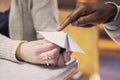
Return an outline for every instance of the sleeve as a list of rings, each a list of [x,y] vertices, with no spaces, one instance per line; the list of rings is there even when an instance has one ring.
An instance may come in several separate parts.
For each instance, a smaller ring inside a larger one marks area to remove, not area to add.
[[[0,58],[5,59],[16,62],[21,63],[21,62],[17,60],[15,55],[16,51],[16,50],[18,46],[22,41],[13,40],[6,37],[1,34],[0,35]]]
[[[34,26],[37,32],[38,31],[56,31],[58,24],[58,13],[57,4],[57,0],[31,0],[33,1],[32,4],[32,14]],[[37,37],[38,39],[42,37],[41,36],[40,34],[37,34]]]
[[[104,26],[105,30],[108,34],[114,41],[120,45],[120,6],[119,6],[116,4],[111,2],[107,4],[112,4],[116,6],[117,10],[117,13],[113,20],[111,22],[104,24]]]

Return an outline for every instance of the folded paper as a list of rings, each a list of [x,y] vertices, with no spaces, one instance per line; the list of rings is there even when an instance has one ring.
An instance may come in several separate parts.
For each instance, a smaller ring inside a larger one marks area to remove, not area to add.
[[[38,33],[42,35],[45,39],[51,42],[60,46],[61,47],[66,49],[66,51],[70,51],[77,52],[84,53],[84,52],[76,42],[71,38],[69,34],[61,31],[62,32],[43,32],[37,31]]]

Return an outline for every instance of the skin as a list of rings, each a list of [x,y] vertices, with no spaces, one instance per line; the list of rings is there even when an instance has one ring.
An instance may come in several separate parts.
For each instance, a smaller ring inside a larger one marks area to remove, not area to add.
[[[50,57],[49,61],[49,65],[50,64],[54,66],[60,66],[60,67],[64,66],[64,63],[69,61],[70,60],[71,52],[64,52],[64,54],[62,53],[60,53],[60,47],[52,43],[45,40],[35,40],[37,41],[32,41],[24,43],[21,43],[18,48],[17,51],[16,55],[17,59],[19,59],[21,61],[25,61],[30,63],[39,64],[46,64],[45,60],[43,60],[43,58],[46,54]]]
[[[60,31],[64,29],[66,27],[71,23],[73,26],[82,27],[87,28],[85,27],[90,27],[103,23],[107,22],[109,19],[115,16],[117,11],[116,7],[111,4],[97,3],[93,3],[87,2],[85,3],[78,3],[76,7],[73,11],[62,23],[58,28],[57,30]]]
[[[10,8],[11,4],[11,0],[0,0],[0,12],[4,12]]]
[[[71,52],[68,52],[60,53],[60,47],[57,45],[45,40],[37,40],[35,41],[25,42],[21,42],[17,48],[16,53],[16,58],[21,61],[26,62],[32,63],[35,64],[46,64],[45,60],[42,58],[47,55],[51,58],[48,60],[48,61],[50,65],[54,66],[58,66],[60,67],[64,66],[65,62],[68,62],[70,60]],[[4,12],[10,8],[11,0],[0,0],[0,12]]]

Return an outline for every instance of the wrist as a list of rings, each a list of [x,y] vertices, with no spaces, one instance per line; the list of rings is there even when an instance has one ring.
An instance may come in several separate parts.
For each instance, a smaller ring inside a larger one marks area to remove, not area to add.
[[[21,46],[26,42],[21,42],[18,46],[16,52],[16,56],[17,60],[21,61],[25,61],[22,59],[21,52]]]
[[[110,8],[109,12],[110,16],[109,17],[105,23],[107,23],[112,22],[115,18],[118,10],[117,9],[117,4],[116,4],[112,2],[107,2],[104,4],[107,4]]]

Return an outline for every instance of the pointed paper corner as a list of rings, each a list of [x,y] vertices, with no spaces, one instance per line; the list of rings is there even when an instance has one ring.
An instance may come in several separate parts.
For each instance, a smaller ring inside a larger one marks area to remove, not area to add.
[[[82,54],[86,54],[83,49],[79,48],[81,49],[78,51],[73,50],[73,52],[76,52]]]
[[[69,34],[68,33],[68,38],[69,48],[71,51],[80,53],[84,54],[85,53],[81,47],[75,42]]]

